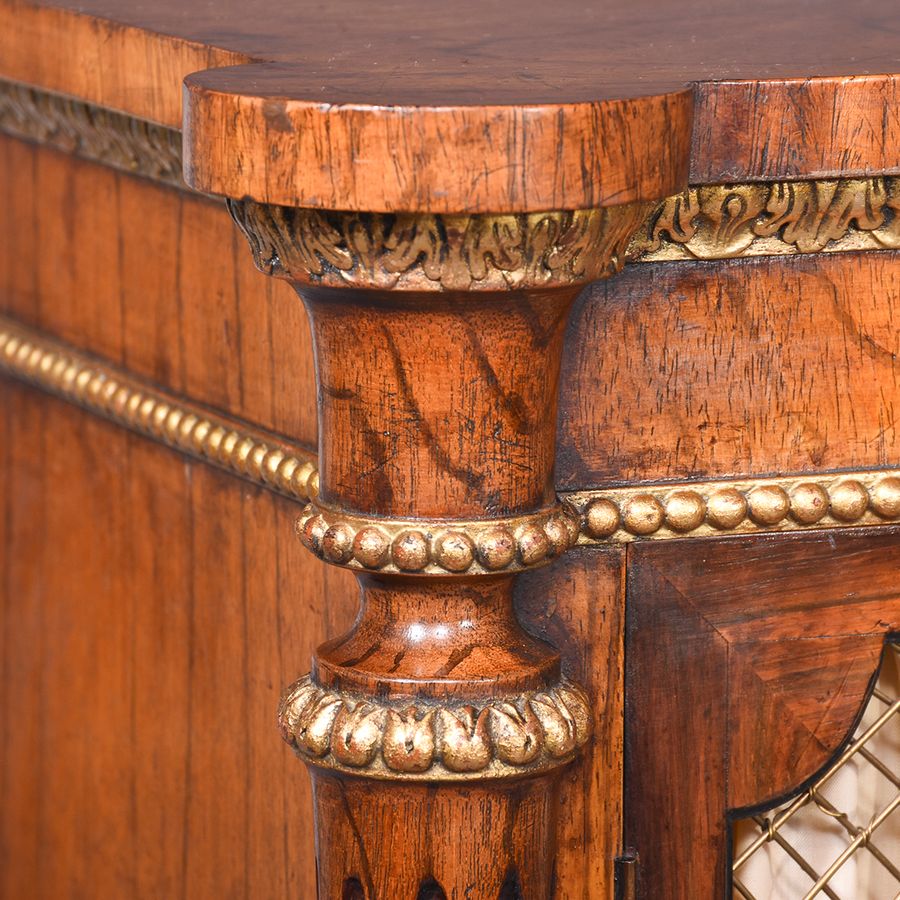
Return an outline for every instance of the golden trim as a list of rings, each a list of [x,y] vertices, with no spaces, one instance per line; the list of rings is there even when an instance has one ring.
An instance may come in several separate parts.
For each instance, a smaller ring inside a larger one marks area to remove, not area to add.
[[[321,284],[375,283],[385,287],[506,288],[555,283],[578,283],[603,277],[627,262],[698,260],[900,248],[900,176],[694,186],[659,203],[631,205],[635,219],[616,212],[617,222],[609,224],[609,210],[588,210],[520,215],[441,216],[424,214],[392,216],[289,209],[237,203],[232,210],[241,228],[258,236],[250,239],[260,268]],[[188,190],[182,178],[182,138],[179,131],[82,101],[0,78],[0,132],[175,187]],[[603,233],[599,251],[593,245]],[[639,229],[628,243],[629,230]]]
[[[649,485],[561,494],[561,499],[573,506],[580,516],[579,545],[651,539],[719,536],[726,534],[793,531],[854,526],[890,525],[900,523],[900,470],[881,469],[829,474],[743,479],[682,484]]]
[[[171,186],[187,190],[182,177],[182,142],[180,132],[91,104],[14,82],[0,79],[0,132],[21,139],[39,143],[60,151]]]
[[[376,779],[443,781],[495,778],[516,778],[564,766],[591,735],[592,715],[589,699],[583,690],[565,679],[555,686],[506,697],[487,698],[477,705],[449,704],[438,701],[362,697],[317,685],[308,675],[291,686],[280,704],[278,717],[283,737],[305,761],[313,765]]]
[[[900,176],[847,179],[705,186],[692,188],[659,204],[635,236],[628,249],[628,262],[651,262],[692,259],[707,260],[731,258],[900,248]]]
[[[0,317],[0,373],[28,383],[124,427],[295,500],[307,501],[316,492],[318,479],[314,454],[284,442],[274,436],[198,406],[181,401],[162,391],[151,387],[113,367],[65,347],[5,317]]]
[[[559,493],[560,506],[525,516],[501,520],[386,520],[308,506],[298,521],[298,533],[310,549],[324,560],[360,569],[428,574],[476,574],[529,568],[551,560],[573,546],[629,541],[900,524],[900,469],[882,468],[836,473],[642,485]],[[315,455],[264,431],[172,396],[110,365],[73,350],[4,316],[0,316],[0,373],[28,383],[138,433],[295,500],[306,502],[317,494],[318,480]],[[401,569],[394,558],[394,543],[404,565]],[[416,532],[408,541],[396,542],[406,532]]]
[[[614,274],[624,264],[626,247],[653,204],[636,203],[598,209],[517,214],[438,215],[425,213],[391,214],[326,211],[261,204],[251,200],[227,200],[231,215],[249,242],[256,266],[263,272],[299,283],[337,287],[356,286],[397,290],[509,290],[582,284]]]
[[[480,574],[516,571],[545,564],[574,545],[579,533],[578,517],[565,504],[514,518],[471,520],[392,519],[349,514],[310,503],[297,521],[297,532],[304,545],[319,558],[330,563],[356,569],[413,575]]]

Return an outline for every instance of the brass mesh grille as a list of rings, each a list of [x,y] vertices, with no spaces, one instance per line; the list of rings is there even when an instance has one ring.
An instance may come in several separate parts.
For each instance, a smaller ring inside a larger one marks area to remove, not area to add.
[[[889,644],[875,690],[853,740],[833,765],[804,793],[772,811],[736,823],[733,874],[733,897],[737,900],[808,900],[824,896],[834,900],[895,900],[900,897],[900,644]]]

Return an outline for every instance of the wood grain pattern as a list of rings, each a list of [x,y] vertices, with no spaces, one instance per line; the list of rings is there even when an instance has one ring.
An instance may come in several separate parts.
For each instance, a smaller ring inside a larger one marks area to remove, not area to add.
[[[554,433],[544,425],[555,420],[557,383],[552,360],[560,358],[566,315],[577,289],[525,293],[442,293],[439,301],[421,292],[390,293],[305,289],[303,296],[312,315],[320,388],[326,400],[320,425],[323,436],[319,454],[321,502],[339,508],[396,517],[441,516],[452,510],[452,518],[508,516],[547,506],[553,503]],[[491,423],[483,437],[478,424]]]
[[[499,526],[509,515],[543,515],[553,506],[554,422],[564,325],[579,288],[596,271],[614,272],[615,248],[625,248],[645,211],[627,203],[562,227],[552,214],[524,217],[525,246],[499,264],[492,237],[517,238],[509,217],[478,224],[466,253],[445,252],[463,229],[433,217],[331,217],[242,202],[231,208],[262,270],[292,282],[310,314],[316,360],[320,441],[319,494],[300,526],[304,544],[334,565],[357,563],[362,609],[352,631],[317,648],[311,675],[294,684],[278,715],[285,737],[314,771],[320,900],[350,891],[372,900],[380,894],[462,895],[489,900],[522,894],[547,900],[556,892],[556,778],[590,736],[589,698],[562,678],[558,652],[524,633],[513,612],[509,563],[483,558],[484,572],[469,571],[476,547],[468,531]],[[523,566],[548,559],[550,543],[571,544],[577,527],[563,528],[557,539],[527,521],[505,538],[497,537],[488,557],[513,551]],[[465,851],[453,840],[447,857],[435,857],[429,826],[432,805],[438,805],[451,833],[471,834],[486,853]],[[487,253],[502,272],[502,281],[481,285]],[[416,277],[386,292],[381,278],[410,269]],[[362,574],[362,568],[378,569],[388,548],[395,571]],[[426,567],[428,555],[457,576],[451,579]],[[328,251],[338,244],[353,257],[346,267]],[[416,265],[424,244],[432,250],[419,271]],[[384,250],[406,257],[387,266]],[[339,519],[342,513],[359,520],[359,528]],[[401,822],[392,795],[407,812]],[[481,788],[489,780],[499,780],[492,792]]]
[[[231,150],[215,174],[226,193],[274,202],[370,209],[428,208],[437,211],[579,208],[624,200],[657,180],[690,175],[694,181],[898,172],[897,143],[895,30],[888,10],[875,0],[864,0],[851,11],[831,0],[809,15],[803,7],[762,0],[749,16],[738,0],[684,4],[620,0],[589,11],[573,3],[548,7],[537,2],[483,4],[470,0],[449,10],[405,1],[378,18],[360,14],[355,0],[342,0],[324,12],[292,7],[273,15],[257,1],[188,8],[172,0],[137,7],[122,0],[91,0],[74,9],[35,0],[5,0],[0,7],[0,73],[173,126],[180,124],[180,81],[192,71],[257,62],[245,71],[204,75],[211,119],[226,124],[228,108],[242,125],[226,132]],[[209,171],[224,133],[217,128],[201,141],[208,159],[194,158]],[[240,158],[251,180],[235,180],[226,161]],[[268,159],[268,174],[260,162],[274,146],[289,151]],[[774,38],[768,23],[779,22]]]
[[[273,714],[281,687],[327,631],[347,627],[357,604],[352,584],[343,573],[318,567],[290,534],[295,505],[207,468],[185,462],[170,452],[31,390],[4,382],[0,396],[4,473],[0,486],[4,591],[3,612],[0,783],[0,895],[26,898],[101,896],[146,898],[311,896],[315,889],[309,780],[278,739]],[[77,480],[64,475],[74,464],[82,474]]]
[[[630,549],[626,637],[626,789],[630,802],[626,812],[626,841],[640,852],[643,882],[638,897],[654,897],[662,884],[671,898],[724,897],[730,860],[728,813],[773,802],[810,780],[828,761],[852,732],[875,674],[886,634],[900,627],[900,603],[895,576],[900,544],[896,530],[853,534],[732,539],[691,544],[641,545]]]
[[[571,758],[569,751],[552,758],[540,751],[550,743],[528,734],[536,719],[525,692],[554,690],[561,680],[559,653],[524,633],[511,608],[514,574],[444,577],[416,575],[414,557],[425,544],[426,523],[391,545],[399,575],[359,574],[363,609],[352,631],[319,647],[313,660],[312,682],[348,698],[345,703],[367,711],[387,699],[409,698],[409,711],[388,711],[380,750],[388,770],[367,763],[359,773],[380,782],[334,775],[334,761],[308,740],[325,720],[312,702],[297,712],[299,731],[284,721],[314,771],[320,899],[328,900],[353,883],[364,898],[440,890],[446,895],[496,900],[522,892],[536,900],[549,900],[554,891],[557,773]],[[562,334],[577,287],[512,292],[400,291],[298,287],[312,319],[319,395],[321,505],[373,516],[371,532],[384,517],[485,518],[540,510],[552,503],[553,427]],[[431,722],[441,718],[441,702],[451,697],[478,710],[494,701],[506,710],[477,716],[439,753],[443,764],[457,773],[453,782],[433,771],[436,738]],[[490,728],[503,782],[488,790],[482,782],[495,772],[468,760],[480,743],[479,729]],[[436,846],[429,825],[436,809],[449,834],[474,835],[479,853],[447,839]],[[347,538],[336,525],[320,536],[325,545]],[[516,766],[533,764],[540,775],[523,782]],[[415,787],[395,782],[413,777],[425,781]]]
[[[563,671],[588,690],[594,714],[594,738],[579,762],[561,774],[557,833],[556,900],[611,900],[614,894],[614,859],[623,852],[623,823],[624,637],[625,553],[623,548],[609,548],[599,551],[574,550],[552,566],[520,577],[516,591],[517,612],[528,631],[559,649]]]
[[[415,92],[377,107],[348,102],[324,104],[296,68],[264,65],[213,70],[190,75],[185,84],[185,181],[197,190],[239,198],[246,196],[271,204],[334,209],[452,213],[501,210],[505,213],[590,208],[659,198],[678,190],[686,181],[691,118],[691,93],[687,90],[634,99],[520,106],[474,105],[449,98],[434,108],[418,105]]]
[[[396,3],[376,16],[353,0],[273,11],[258,0],[212,4],[0,0],[0,75],[178,128],[185,75],[186,177],[195,188],[262,202],[374,213],[515,214],[539,226],[546,214],[660,199],[696,180],[839,177],[900,172],[895,22],[876,0],[788,7],[764,0],[749,15],[739,0],[613,0],[594,10],[575,3]],[[532,752],[527,693],[558,688],[565,673],[592,687],[600,745],[571,769],[568,750],[535,778],[490,785],[471,767],[472,784],[380,784],[331,772],[316,758],[319,896],[374,900],[379,893],[492,900],[609,897],[611,860],[627,843],[640,853],[644,896],[711,897],[726,886],[728,812],[780,795],[820,767],[851,727],[886,631],[900,626],[895,582],[897,532],[785,536],[584,551],[520,584],[515,618],[512,576],[364,575],[357,625],[317,650],[312,675],[359,706],[378,698],[436,711],[445,697],[510,704],[510,755]],[[2,888],[42,896],[311,896],[307,784],[270,737],[275,693],[303,671],[311,641],[349,626],[348,582],[297,559],[289,507],[17,387],[3,388],[2,449],[3,676]],[[476,299],[445,265],[439,297],[421,285],[403,297],[327,270],[337,288],[303,289],[315,332],[322,503],[373,517],[465,518],[541,511],[559,487],[883,466],[895,458],[897,257],[888,253],[644,269],[589,291],[568,337],[571,356],[559,380],[565,325],[582,272],[558,289],[519,291],[493,255],[497,284]],[[184,394],[307,444],[315,440],[311,340],[294,296],[257,278],[221,206],[3,139],[0,304],[11,313]],[[395,743],[422,772],[416,722]],[[554,480],[556,393],[562,384],[561,460]],[[320,537],[341,561],[349,535],[328,527]],[[409,535],[397,556],[412,558],[431,537]],[[374,218],[347,238],[370,250]],[[631,566],[623,644],[624,556]],[[627,725],[627,756],[623,799],[620,740]],[[478,744],[474,722],[460,744]],[[628,663],[623,724],[622,658]]]
[[[900,307],[900,256],[887,252],[696,263],[650,264],[628,268],[614,282],[594,284],[572,316],[562,376],[565,387],[560,406],[558,486],[571,489],[632,482],[796,473],[893,464],[900,449],[895,422],[900,379],[897,312]]]
[[[314,564],[291,533],[299,506],[213,472],[41,394],[4,380],[0,387],[6,472],[0,479],[3,531],[3,643],[1,896],[34,898],[104,896],[146,898],[311,896],[316,889],[309,778],[279,741],[274,715],[282,687],[304,666],[315,643],[349,626],[357,601],[352,579]],[[6,311],[168,387],[314,444],[316,433],[309,333],[302,306],[289,288],[260,279],[222,206],[4,137],[0,142],[0,194],[8,199],[0,213],[0,305]]]
[[[744,81],[725,79],[699,87],[701,97],[693,131],[690,180],[696,184],[752,180],[831,177],[837,174],[895,173],[899,162],[891,147],[900,124],[897,112],[900,84],[897,74],[881,75],[862,65],[843,78],[751,79]],[[821,9],[807,20],[815,29]],[[842,23],[841,38],[835,34],[836,43],[843,43],[846,23]],[[884,72],[897,73],[897,65],[884,67]]]
[[[0,208],[0,309],[75,346],[114,362],[179,394],[253,422],[309,447],[316,444],[315,387],[309,329],[304,311],[295,294],[283,284],[260,278],[224,206],[0,135],[0,195],[10,200]]]

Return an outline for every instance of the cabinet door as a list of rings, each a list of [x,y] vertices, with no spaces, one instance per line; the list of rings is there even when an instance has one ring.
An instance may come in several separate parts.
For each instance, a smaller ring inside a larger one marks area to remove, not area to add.
[[[896,575],[900,558],[900,531],[889,529],[635,544],[630,552],[626,607],[625,842],[641,856],[638,896],[676,900],[728,896],[731,882],[733,821],[774,805],[811,784],[847,748],[871,690],[888,635],[900,627],[900,588]]]

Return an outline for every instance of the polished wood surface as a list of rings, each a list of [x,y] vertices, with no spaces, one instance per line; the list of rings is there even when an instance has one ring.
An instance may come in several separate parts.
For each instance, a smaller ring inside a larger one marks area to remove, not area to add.
[[[316,445],[315,390],[309,328],[301,306],[288,286],[259,277],[223,206],[0,135],[0,194],[8,200],[0,208],[0,310],[80,348],[116,363],[173,391],[260,425],[312,448]]]
[[[796,5],[611,0],[598,6],[486,3],[264,7],[256,0],[220,3],[0,0],[0,78],[0,129],[47,147],[0,137],[0,311],[99,359],[92,392],[104,398],[103,359],[184,399],[318,452],[305,509],[21,386],[4,383],[0,403],[2,620],[1,891],[16,897],[298,897],[325,900],[610,900],[633,882],[635,897],[720,897],[728,886],[729,816],[779,799],[825,766],[854,725],[887,633],[900,627],[895,585],[900,486],[896,476],[898,183],[896,17],[880,3]],[[13,377],[54,362],[5,342]],[[723,535],[724,531],[780,529],[788,520],[806,533]],[[300,547],[356,576],[324,569]]]
[[[504,517],[541,513],[554,503],[552,480],[555,410],[563,330],[578,287],[469,294],[439,287],[393,294],[376,290],[308,287],[282,250],[280,258],[310,314],[315,345],[320,427],[320,494],[300,528],[305,544],[331,563],[348,564],[351,543],[358,560],[360,539],[378,547],[376,560],[363,555],[365,569],[393,567],[395,574],[358,574],[362,596],[361,613],[349,634],[321,645],[314,655],[311,684],[327,696],[281,714],[290,740],[313,768],[320,898],[345,895],[361,884],[361,897],[412,895],[483,898],[526,896],[546,900],[555,893],[558,778],[589,723],[574,724],[591,713],[578,693],[562,703],[565,720],[554,712],[559,689],[567,690],[556,650],[523,632],[511,605],[515,575],[500,572],[510,566]],[[525,523],[517,533],[519,563],[525,566],[562,550],[565,542],[531,556],[552,534]],[[352,538],[345,527],[321,522],[328,509],[360,514],[365,526]],[[476,540],[461,522],[475,516],[494,537]],[[568,747],[551,753],[554,732],[544,710],[555,716]],[[425,575],[420,557],[428,552],[445,572]],[[396,518],[412,521],[388,543],[385,531]],[[264,241],[256,220],[241,221],[254,244]],[[334,721],[329,743],[312,744],[310,736]],[[487,571],[476,578],[466,574],[477,552]],[[373,733],[382,748],[382,761],[365,749]]]
[[[585,687],[592,699],[594,738],[582,758],[560,776],[560,801],[557,815],[556,896],[570,900],[585,898],[613,898],[615,890],[615,860],[623,853],[623,819],[624,643],[625,552],[621,547],[598,550],[573,550],[552,566],[521,576],[517,588],[517,612],[527,631],[559,649],[563,671]]]
[[[826,471],[893,465],[900,446],[892,415],[900,385],[898,321],[900,306],[900,257],[891,252],[640,265],[631,267],[613,281],[592,286],[576,308],[567,338],[559,428],[558,485],[573,489],[595,485]]]
[[[896,586],[898,537],[894,530],[850,535],[730,539],[687,546],[677,543],[634,547],[629,562],[626,651],[626,842],[641,850],[641,897],[656,897],[661,884],[673,900],[726,896],[730,850],[729,813],[770,805],[809,782],[849,739],[876,673],[886,634],[900,628],[900,598]]]
[[[770,1],[749,13],[741,3],[617,3],[593,9],[478,3],[455,8],[394,4],[377,16],[361,13],[351,1],[327,10],[281,9],[276,17],[250,3],[219,4],[203,10],[170,1],[142,7],[112,0],[81,4],[77,12],[59,5],[7,0],[0,7],[0,73],[174,126],[181,124],[180,79],[193,72],[241,64],[189,80],[189,169],[199,188],[276,203],[373,210],[512,211],[586,207],[666,194],[690,175],[696,181],[898,171],[895,96],[898,68],[891,11],[871,1],[850,11],[836,1],[817,5],[815,15]],[[770,33],[771,15],[778,24],[776,41]]]
[[[296,505],[173,453],[32,390],[4,383],[2,390],[2,476],[0,480],[0,567],[3,573],[2,716],[3,751],[0,757],[0,895],[5,898],[98,897],[161,898],[314,896],[315,876],[309,779],[279,742],[273,713],[283,685],[303,666],[317,641],[350,625],[357,600],[351,578],[316,564],[290,534]]]

